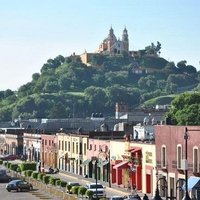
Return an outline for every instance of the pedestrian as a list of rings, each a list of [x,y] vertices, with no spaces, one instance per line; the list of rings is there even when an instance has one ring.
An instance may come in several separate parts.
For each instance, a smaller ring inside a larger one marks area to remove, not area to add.
[[[143,198],[143,200],[149,200],[148,196],[145,194]]]
[[[137,194],[136,197],[138,200],[141,200],[140,196]]]
[[[127,187],[128,191],[132,190],[131,189],[131,185],[129,181],[128,180]]]

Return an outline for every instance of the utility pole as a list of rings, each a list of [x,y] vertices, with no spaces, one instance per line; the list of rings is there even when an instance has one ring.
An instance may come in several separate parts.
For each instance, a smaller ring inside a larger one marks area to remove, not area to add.
[[[183,200],[191,200],[191,199],[188,192],[188,159],[187,161],[188,157],[188,142],[187,144],[188,138],[188,130],[186,126],[184,135],[185,145],[185,158],[186,162],[185,171],[185,197],[184,195]]]

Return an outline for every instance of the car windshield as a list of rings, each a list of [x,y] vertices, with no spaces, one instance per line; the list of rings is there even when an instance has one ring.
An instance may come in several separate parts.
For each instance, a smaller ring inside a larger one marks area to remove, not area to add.
[[[6,174],[6,170],[0,170],[0,175],[5,175]]]
[[[91,185],[90,187],[91,189],[98,188],[103,188],[103,186],[101,185]]]
[[[20,182],[22,181],[20,180],[12,180],[14,181],[10,181],[9,184],[14,184]]]

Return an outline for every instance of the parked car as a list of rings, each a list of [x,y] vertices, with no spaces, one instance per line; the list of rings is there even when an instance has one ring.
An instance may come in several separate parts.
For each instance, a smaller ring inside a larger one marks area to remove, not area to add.
[[[80,186],[80,183],[76,182],[68,182],[67,186],[68,185],[71,185],[72,187],[75,186]]]
[[[128,195],[126,199],[129,200],[141,200],[141,197],[137,194],[133,194],[135,195]]]
[[[110,200],[124,200],[125,197],[123,196],[112,196],[111,195]]]
[[[94,195],[93,194],[93,198],[101,198],[106,197],[106,193],[105,189],[106,187],[99,183],[95,184],[97,183],[87,183],[85,187],[86,187],[87,190],[93,191]]]
[[[7,191],[10,192],[12,190],[16,190],[17,192],[25,190],[28,191],[32,190],[33,188],[32,184],[29,183],[25,181],[21,180],[12,180],[14,181],[10,181],[6,186]]]
[[[7,174],[6,169],[0,169],[0,182],[9,182],[11,179],[11,177]]]
[[[1,160],[6,161],[19,159],[19,156],[17,155],[6,154],[8,155],[4,155],[0,157]]]

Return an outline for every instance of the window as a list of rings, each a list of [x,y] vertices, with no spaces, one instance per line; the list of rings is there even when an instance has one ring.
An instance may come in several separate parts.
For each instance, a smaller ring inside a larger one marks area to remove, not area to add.
[[[84,145],[84,155],[86,155],[87,144],[85,142]]]
[[[61,150],[61,141],[59,139],[59,150]]]
[[[96,151],[96,145],[94,145],[94,151]]]
[[[49,140],[49,146],[51,146],[51,140]]]
[[[166,147],[164,144],[161,149],[161,166],[162,168],[166,168],[167,167],[166,160],[167,162],[166,153]]]
[[[67,141],[65,141],[65,151],[67,151]]]
[[[193,171],[194,173],[198,173],[199,171],[198,165],[199,161],[198,157],[199,159],[199,152],[197,147],[196,147],[194,148],[193,149]]]
[[[90,146],[89,150],[92,150],[92,144],[90,144]]]
[[[78,142],[76,142],[76,154],[79,154],[78,149]]]
[[[75,145],[73,141],[72,146],[72,153],[76,152],[75,151]]]
[[[68,142],[68,150],[70,153],[70,142]]]
[[[79,143],[79,147],[80,151],[79,149],[79,153],[81,156],[83,151],[82,148],[82,142]]]
[[[62,150],[64,150],[64,141],[62,141]]]
[[[182,146],[181,145],[177,145],[177,169],[181,169],[181,165],[182,155]]]

